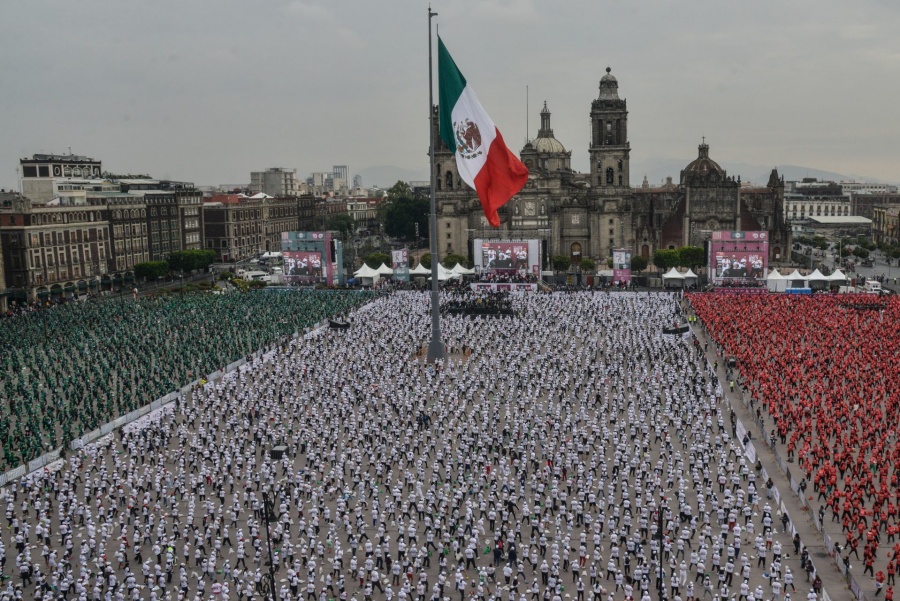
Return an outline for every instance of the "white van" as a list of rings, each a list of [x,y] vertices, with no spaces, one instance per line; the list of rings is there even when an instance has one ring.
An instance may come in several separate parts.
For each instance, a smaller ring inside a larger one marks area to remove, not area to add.
[[[882,288],[881,283],[875,280],[866,280],[865,284],[862,290],[863,292],[875,294],[879,294],[882,292]]]
[[[268,275],[268,273],[263,271],[245,271],[241,277],[246,281],[260,280],[261,279]]]

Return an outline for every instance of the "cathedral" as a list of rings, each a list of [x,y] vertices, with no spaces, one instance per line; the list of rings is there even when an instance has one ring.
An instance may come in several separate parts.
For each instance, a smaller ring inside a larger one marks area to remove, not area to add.
[[[627,102],[619,97],[617,80],[608,67],[599,84],[599,95],[590,105],[591,140],[589,145],[590,171],[582,174],[571,169],[571,152],[554,136],[547,104],[541,109],[539,134],[521,149],[520,158],[530,171],[526,186],[500,210],[501,228],[492,228],[485,219],[476,193],[459,178],[452,150],[446,147],[436,130],[434,136],[438,243],[441,255],[452,252],[472,256],[474,239],[521,240],[540,239],[543,266],[548,270],[551,257],[559,255],[570,257],[574,266],[587,256],[602,266],[615,248],[627,248],[649,260],[655,250],[685,246],[703,246],[714,230],[769,231],[770,264],[790,255],[790,232],[783,215],[784,183],[774,168],[765,187],[744,186],[739,177],[729,176],[709,155],[709,146],[704,142],[698,147],[698,157],[682,170],[678,184],[670,180],[661,187],[650,187],[645,179],[640,188],[631,187]]]

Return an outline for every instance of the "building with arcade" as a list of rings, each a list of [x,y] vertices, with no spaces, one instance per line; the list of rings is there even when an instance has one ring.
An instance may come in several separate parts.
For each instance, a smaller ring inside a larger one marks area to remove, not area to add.
[[[500,210],[501,224],[499,230],[490,227],[483,215],[477,195],[459,178],[452,150],[445,145],[436,129],[433,167],[436,179],[438,253],[475,254],[474,241],[481,239],[515,240],[539,239],[542,265],[546,266],[553,255],[569,256],[575,269],[584,256],[604,262],[615,248],[627,248],[649,260],[655,250],[685,246],[703,246],[714,230],[769,231],[769,261],[778,261],[789,254],[791,232],[784,219],[784,181],[774,169],[765,185],[754,187],[743,186],[740,178],[729,174],[710,157],[710,149],[705,140],[698,146],[698,156],[681,171],[679,181],[652,188],[645,179],[641,187],[631,186],[627,101],[619,96],[618,81],[608,67],[599,84],[599,93],[589,106],[590,126],[589,171],[582,174],[571,169],[571,152],[555,137],[547,102],[542,106],[538,136],[524,144],[519,156],[530,172],[525,188]]]

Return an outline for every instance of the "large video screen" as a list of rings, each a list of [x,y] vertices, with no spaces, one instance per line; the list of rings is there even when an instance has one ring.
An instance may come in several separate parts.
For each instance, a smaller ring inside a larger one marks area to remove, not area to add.
[[[714,253],[714,257],[716,268],[716,278],[764,279],[766,274],[766,255],[760,252],[750,251],[733,251],[718,251]]]
[[[324,276],[322,256],[321,252],[301,251],[285,251],[283,254],[285,279],[296,281],[301,280],[318,280]]]
[[[482,242],[482,265],[484,271],[512,271],[527,270],[529,265],[528,242]]]

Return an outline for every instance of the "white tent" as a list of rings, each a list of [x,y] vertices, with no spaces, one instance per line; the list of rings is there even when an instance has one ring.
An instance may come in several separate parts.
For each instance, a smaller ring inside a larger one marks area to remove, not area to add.
[[[425,276],[431,274],[431,269],[424,267],[420,262],[416,267],[410,270],[409,273],[412,276]]]
[[[793,272],[786,277],[787,283],[786,288],[808,288],[807,277],[800,274],[798,270],[795,269]]]
[[[376,271],[381,277],[393,275],[393,269],[389,267],[383,262]]]
[[[686,279],[684,280],[691,279],[698,279],[698,276],[689,268],[687,272],[682,275]]]
[[[358,278],[363,285],[373,285],[379,281],[380,277],[379,272],[369,267],[368,265],[364,264],[361,268],[354,273],[354,277]]]
[[[462,277],[452,271],[447,269],[442,265],[438,263],[438,281],[441,282],[456,278]]]
[[[807,278],[808,281],[828,281],[828,277],[822,274],[818,268],[814,272],[808,275]]]
[[[795,269],[792,273],[787,276],[786,275],[786,279],[792,281],[806,281],[806,277],[799,273],[799,271]]]
[[[786,289],[787,281],[786,277],[781,274],[777,269],[773,269],[771,273],[767,276],[766,281],[768,290],[772,292],[782,292]]]
[[[475,269],[468,269],[464,267],[458,262],[451,270],[453,273],[461,275],[475,275]]]
[[[664,286],[669,282],[676,282],[682,285],[684,284],[685,276],[677,271],[675,267],[672,267],[668,272],[662,275],[662,278],[664,282]]]
[[[844,282],[848,279],[842,272],[839,268],[833,272],[833,273],[826,277],[827,281]]]

